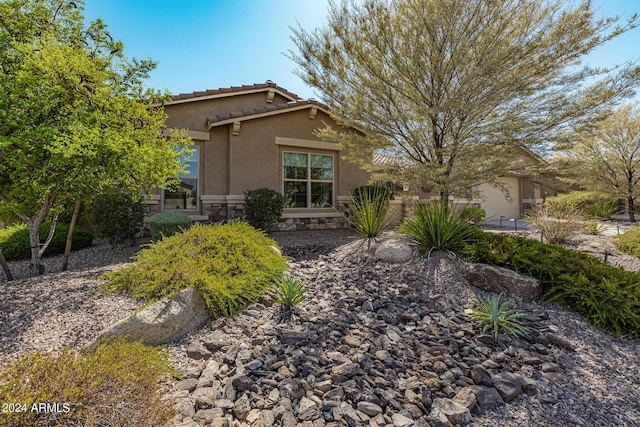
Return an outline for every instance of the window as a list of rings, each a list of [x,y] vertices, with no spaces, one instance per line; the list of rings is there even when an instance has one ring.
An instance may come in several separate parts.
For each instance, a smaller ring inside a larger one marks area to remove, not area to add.
[[[288,152],[283,152],[283,166],[284,194],[286,198],[286,208],[327,208],[333,206],[334,159],[332,155],[324,155]]]
[[[198,162],[199,155],[198,147],[192,147],[193,153],[189,155],[186,154],[181,157],[181,161],[186,165],[186,173],[179,175],[180,181],[172,191],[168,190],[164,191],[164,210],[198,210],[198,173],[199,169]]]

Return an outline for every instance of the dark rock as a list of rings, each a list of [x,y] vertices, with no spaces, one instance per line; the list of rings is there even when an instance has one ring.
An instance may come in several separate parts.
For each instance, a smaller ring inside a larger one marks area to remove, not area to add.
[[[494,388],[498,391],[505,402],[508,402],[514,399],[521,394],[523,383],[521,377],[515,374],[507,372],[502,372],[492,376]]]
[[[222,332],[218,331],[214,331],[203,339],[203,343],[207,349],[212,352],[217,352],[220,348],[232,345],[233,341],[229,337],[228,335]]]
[[[478,407],[484,410],[490,409],[505,405],[505,403],[498,391],[494,387],[474,386],[469,387],[474,393],[476,397]]]
[[[567,340],[564,338],[552,333],[548,332],[544,335],[548,340],[550,342],[560,348],[567,350],[572,351],[572,352],[576,350],[576,347]]]
[[[232,385],[236,391],[240,392],[241,391],[246,391],[251,389],[251,388],[254,384],[255,383],[253,379],[245,375],[244,375],[237,377],[232,380]]]
[[[491,378],[491,374],[481,365],[477,365],[472,368],[471,373],[471,378],[475,384],[480,385],[489,386],[493,386],[493,382]]]
[[[371,417],[375,417],[377,415],[383,412],[382,408],[378,405],[374,403],[363,401],[357,403],[357,410]]]
[[[188,357],[195,360],[200,360],[202,359],[207,360],[211,358],[212,354],[202,343],[196,342],[197,343],[192,343],[188,345],[186,352]]]

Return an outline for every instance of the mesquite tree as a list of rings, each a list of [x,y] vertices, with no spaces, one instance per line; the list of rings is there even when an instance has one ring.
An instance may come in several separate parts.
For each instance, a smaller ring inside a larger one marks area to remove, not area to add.
[[[160,106],[165,95],[144,88],[143,81],[155,66],[154,61],[129,59],[124,56],[122,42],[113,40],[100,19],[85,26],[82,14],[82,2],[63,0],[7,0],[0,3],[0,210],[10,212],[29,226],[32,274],[39,274],[40,259],[49,240],[41,243],[38,228],[43,221],[51,217],[53,233],[59,208],[67,199],[76,200],[103,190],[115,188],[135,194],[161,186],[176,177],[181,168],[178,158],[181,153],[179,148],[189,141],[181,136],[163,137],[166,115]]]
[[[403,166],[386,171],[394,180],[437,191],[445,201],[451,193],[465,194],[472,185],[486,182],[497,184],[501,175],[525,171],[517,161],[525,147],[537,150],[565,137],[568,131],[599,121],[604,111],[632,92],[639,79],[638,70],[632,63],[613,69],[594,69],[580,63],[585,55],[620,34],[638,26],[637,15],[622,25],[617,25],[618,18],[597,19],[590,1],[577,2],[545,0],[364,0],[330,4],[327,26],[308,31],[300,27],[292,30],[297,49],[289,54],[298,66],[297,73],[331,109],[333,117],[339,124],[364,131],[348,133],[326,128],[318,134],[341,142],[348,159],[372,170],[377,170],[371,160],[375,152],[401,157]]]
[[[563,150],[565,156],[558,159],[562,169],[566,171],[569,182],[626,201],[630,221],[635,223],[635,202],[640,196],[640,110],[630,105],[625,105],[613,111],[610,116],[600,123],[593,129],[575,134],[570,143],[557,147]]]

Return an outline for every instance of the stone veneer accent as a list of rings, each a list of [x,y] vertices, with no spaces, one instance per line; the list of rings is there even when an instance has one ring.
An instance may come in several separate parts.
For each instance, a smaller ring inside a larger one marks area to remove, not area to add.
[[[281,218],[273,228],[276,231],[318,230],[330,229],[347,228],[345,220],[341,217],[300,217],[298,218]],[[208,216],[210,222],[230,222],[236,219],[242,220],[246,219],[245,206],[244,202],[211,202],[203,201],[203,213]],[[339,203],[339,211],[344,212],[346,208],[343,203]]]

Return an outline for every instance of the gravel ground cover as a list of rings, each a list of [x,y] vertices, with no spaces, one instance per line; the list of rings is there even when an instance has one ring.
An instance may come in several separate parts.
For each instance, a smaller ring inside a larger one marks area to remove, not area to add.
[[[417,258],[406,264],[388,264],[355,260],[353,254],[363,247],[348,230],[273,233],[289,258],[293,274],[309,283],[309,297],[300,307],[294,324],[284,328],[274,322],[276,308],[264,300],[233,320],[217,320],[168,347],[177,365],[187,372],[193,386],[173,391],[182,411],[175,425],[191,425],[195,419],[207,425],[406,425],[428,425],[427,392],[433,405],[437,399],[454,398],[470,374],[465,367],[477,361],[493,375],[516,372],[536,382],[534,391],[522,392],[507,404],[489,408],[473,407],[469,426],[583,426],[640,426],[640,345],[594,329],[578,315],[562,307],[518,304],[535,315],[536,340],[527,351],[515,344],[494,348],[478,341],[470,326],[458,313],[479,291],[465,283],[454,261],[446,258],[429,260]],[[0,278],[0,364],[8,362],[24,352],[35,350],[55,351],[63,346],[83,346],[109,324],[132,313],[140,302],[123,296],[100,294],[101,274],[128,261],[138,248],[112,249],[101,243],[72,254],[69,272],[60,272],[61,256],[46,258],[48,275],[28,279],[28,261],[12,262],[13,283]],[[211,383],[207,388],[220,387],[210,407],[199,407],[193,395],[208,366]],[[605,237],[579,236],[569,244],[595,255],[610,242]],[[442,347],[434,338],[447,335],[459,334],[445,343],[449,353],[420,358],[431,346]],[[323,394],[341,388],[343,405],[327,412]],[[619,256],[609,258],[611,263],[638,271],[640,261],[635,257]],[[347,379],[334,375],[346,363],[357,365],[356,373]],[[253,380],[246,391],[232,381],[242,376]],[[407,384],[414,377],[431,386],[429,391]],[[399,406],[381,401],[375,390],[380,389]],[[316,341],[297,342],[301,333],[310,334]],[[385,350],[400,367],[386,366]],[[427,380],[439,369],[437,386]],[[557,336],[565,348],[547,340]],[[355,418],[369,412],[367,421]],[[328,388],[324,375],[334,383]],[[302,395],[290,392],[302,387]]]

